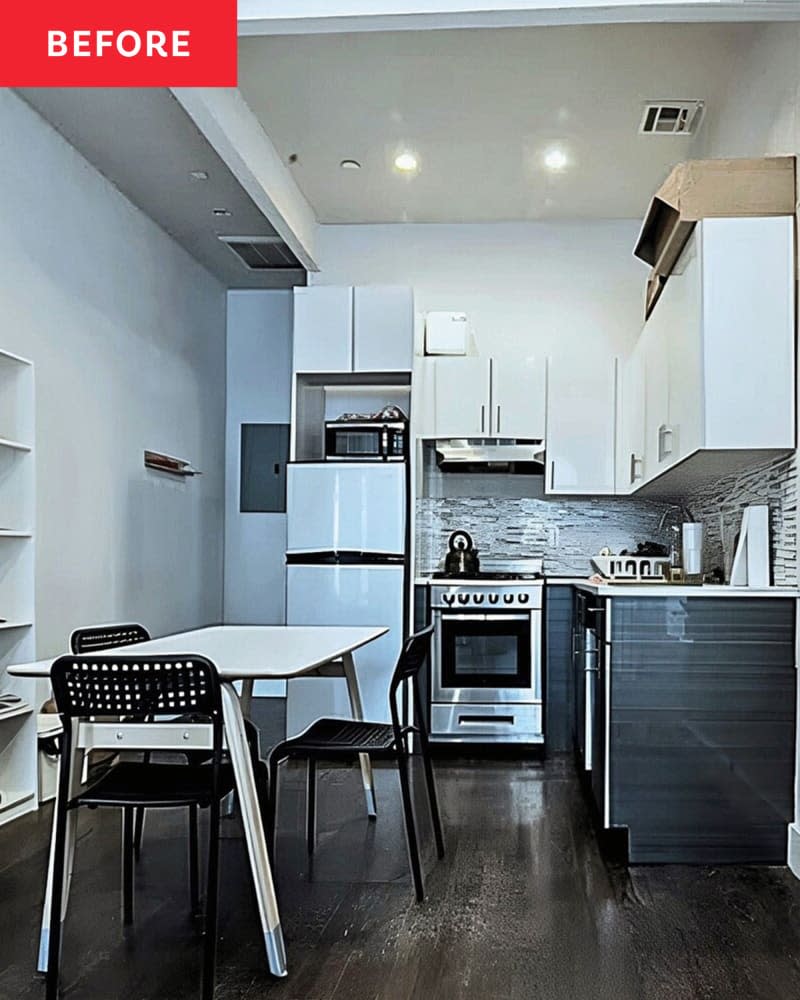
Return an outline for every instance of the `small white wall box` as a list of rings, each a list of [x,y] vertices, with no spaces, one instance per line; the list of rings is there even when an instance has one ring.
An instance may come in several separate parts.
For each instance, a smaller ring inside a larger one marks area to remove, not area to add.
[[[425,354],[430,355],[465,355],[467,351],[469,334],[469,325],[466,313],[436,311],[427,313],[425,321]]]
[[[743,515],[739,538],[731,573],[731,586],[766,587],[770,586],[769,509],[768,505],[753,505],[745,508]]]

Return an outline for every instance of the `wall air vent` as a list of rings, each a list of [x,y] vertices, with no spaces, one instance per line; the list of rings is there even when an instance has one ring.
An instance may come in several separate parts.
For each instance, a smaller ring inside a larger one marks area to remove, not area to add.
[[[696,132],[702,118],[704,102],[697,100],[688,101],[659,101],[647,102],[644,106],[643,114],[639,129],[639,134],[654,135],[670,135],[675,136],[690,135]]]
[[[295,255],[279,236],[262,237],[226,236],[218,236],[220,240],[228,246],[249,271],[284,270],[302,269],[302,265]]]

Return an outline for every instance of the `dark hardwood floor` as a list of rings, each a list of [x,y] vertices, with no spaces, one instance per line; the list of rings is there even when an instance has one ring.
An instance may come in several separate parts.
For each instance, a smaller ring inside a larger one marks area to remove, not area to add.
[[[449,854],[436,865],[426,819],[422,834],[428,848],[428,900],[415,904],[408,875],[395,773],[378,771],[379,819],[374,825],[365,820],[358,770],[327,770],[320,777],[318,852],[309,863],[302,838],[302,770],[292,768],[284,778],[278,852],[278,885],[290,966],[289,978],[278,982],[267,975],[237,822],[228,820],[223,848],[217,1000],[402,1000],[406,998],[487,1000],[787,1000],[800,996],[800,885],[786,869],[647,867],[626,870],[603,862],[570,761],[559,759],[546,764],[501,762],[436,764]],[[185,820],[179,813],[149,813],[143,856],[137,867],[136,928],[124,935],[119,922],[119,819],[112,810],[83,811],[70,909],[66,926],[63,989],[67,1000],[181,1000],[198,996],[201,940],[188,914]],[[0,997],[5,1000],[39,1000],[44,982],[33,972],[51,812],[48,807],[0,831]],[[423,818],[422,781],[416,782]]]

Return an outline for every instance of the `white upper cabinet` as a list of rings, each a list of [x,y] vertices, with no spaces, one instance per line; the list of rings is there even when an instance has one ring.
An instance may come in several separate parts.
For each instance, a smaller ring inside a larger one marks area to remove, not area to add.
[[[489,436],[490,359],[474,357],[438,357],[429,362],[434,365],[434,405],[433,434],[439,438],[476,438]]]
[[[634,490],[704,449],[718,453],[766,450],[790,450],[795,444],[795,407],[793,218],[787,217],[705,219],[698,224],[648,320],[623,376],[619,439],[618,485],[622,483],[634,418],[626,410],[625,395],[637,391],[626,383],[638,379],[645,399],[644,477],[633,484]]]
[[[507,359],[468,357],[437,357],[426,362],[435,366],[433,434],[437,437],[473,437],[515,439],[543,439],[545,435],[546,409],[546,366],[543,358]]]
[[[544,357],[530,357],[518,359],[492,359],[491,370],[491,436],[515,439],[544,439],[546,427],[546,387],[547,369]]]
[[[783,217],[706,220],[702,225],[703,305],[702,367],[704,375],[704,431],[706,448],[725,449],[793,448],[795,444],[795,287],[794,216]]]
[[[561,357],[549,361],[547,399],[546,473],[545,490],[547,494],[613,494],[615,489],[616,379],[616,358],[598,362],[583,358]]]
[[[616,492],[623,495],[633,492],[645,477],[645,368],[644,345],[641,339],[631,356],[619,367],[617,408],[618,418],[618,439],[616,453],[617,472],[616,477]]]
[[[294,371],[312,373],[372,372],[411,371],[413,359],[413,293],[410,288],[391,286],[341,287],[321,285],[294,289]]]
[[[354,288],[353,345],[353,371],[411,371],[413,362],[413,333],[414,319],[413,292],[411,288],[399,286],[366,286]]]
[[[315,286],[294,289],[294,314],[293,367],[295,372],[350,372],[353,366],[353,291],[351,287]]]

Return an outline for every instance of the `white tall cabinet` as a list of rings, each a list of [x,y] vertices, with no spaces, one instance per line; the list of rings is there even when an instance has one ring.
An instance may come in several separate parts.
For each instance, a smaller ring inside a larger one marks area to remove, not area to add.
[[[37,808],[37,709],[48,693],[47,683],[8,676],[7,668],[10,664],[35,660],[34,596],[35,455],[34,371],[32,364],[24,359],[0,350],[0,619],[0,693],[15,693],[24,701],[10,710],[0,709],[0,825]]]

